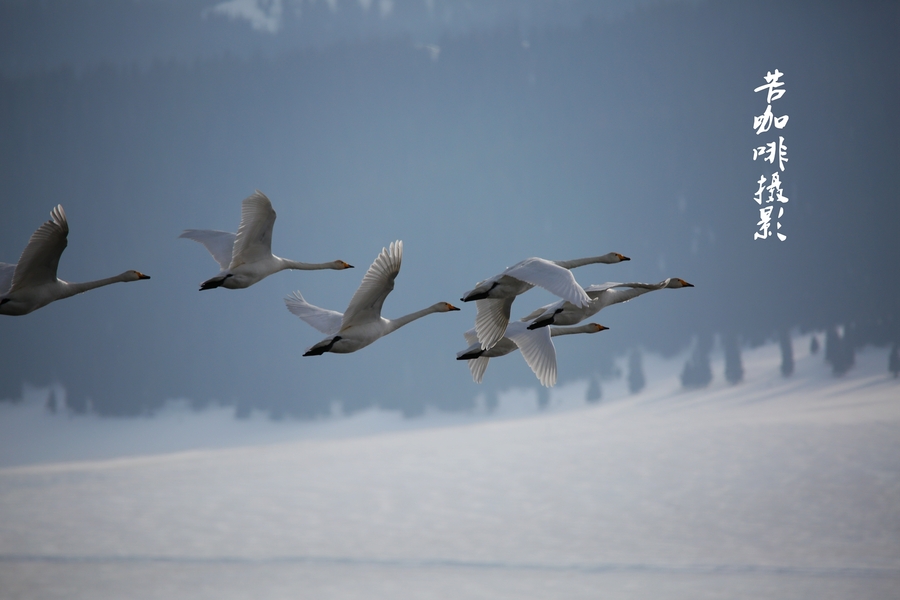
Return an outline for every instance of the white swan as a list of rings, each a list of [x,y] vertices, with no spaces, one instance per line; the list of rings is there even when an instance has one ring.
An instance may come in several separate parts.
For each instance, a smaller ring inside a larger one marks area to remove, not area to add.
[[[40,226],[31,237],[16,265],[0,263],[0,314],[11,315],[25,315],[54,301],[66,298],[96,288],[114,283],[136,281],[150,277],[132,269],[110,278],[80,283],[71,283],[57,279],[57,269],[60,258],[67,245],[68,224],[62,205],[57,205],[51,212],[51,219]]]
[[[384,336],[415,320],[432,313],[460,310],[447,302],[440,302],[424,309],[396,319],[387,319],[381,316],[382,305],[394,286],[394,281],[400,269],[402,257],[402,241],[396,241],[380,253],[368,270],[344,313],[322,308],[309,304],[298,291],[284,300],[288,310],[328,337],[309,348],[303,356],[321,355],[326,352],[343,353],[355,352]]]
[[[631,259],[618,253],[611,252],[602,256],[563,261],[551,261],[535,257],[527,259],[505,269],[502,273],[478,283],[476,287],[465,293],[461,299],[463,302],[476,301],[477,311],[475,329],[477,337],[484,349],[490,348],[502,338],[509,322],[511,307],[515,297],[536,286],[541,287],[577,306],[586,306],[591,300],[575,279],[570,269],[585,265],[599,263],[612,264]]]
[[[220,287],[231,289],[246,288],[275,273],[285,269],[308,270],[321,270],[326,269],[341,270],[353,267],[341,260],[324,263],[303,263],[274,256],[271,251],[272,232],[276,216],[269,199],[257,189],[254,194],[242,201],[242,218],[237,234],[214,230],[187,229],[178,237],[194,240],[204,245],[223,270],[217,275],[203,282],[200,287],[200,291]]]
[[[638,283],[607,283],[590,286],[584,289],[590,300],[587,306],[579,306],[564,300],[544,306],[523,317],[521,321],[529,323],[528,329],[537,329],[551,324],[562,325],[573,325],[592,316],[604,308],[613,304],[622,303],[649,292],[664,289],[675,289],[695,286],[679,278],[669,278],[656,284]]]
[[[467,360],[473,379],[477,383],[481,383],[490,358],[503,356],[519,349],[528,364],[543,386],[548,387],[555,385],[557,378],[557,365],[555,348],[550,338],[556,336],[583,333],[595,333],[608,329],[607,327],[594,323],[573,327],[545,327],[529,331],[525,322],[512,322],[507,328],[504,336],[495,345],[488,349],[482,349],[474,329],[467,331],[464,335],[470,346],[457,354],[457,360]]]

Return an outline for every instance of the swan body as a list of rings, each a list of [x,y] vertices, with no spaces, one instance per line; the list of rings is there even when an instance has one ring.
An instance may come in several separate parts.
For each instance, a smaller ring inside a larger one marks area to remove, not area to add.
[[[590,302],[585,306],[578,306],[564,300],[539,308],[520,320],[529,323],[528,329],[537,329],[551,324],[560,325],[574,325],[592,316],[604,308],[613,304],[622,303],[649,292],[664,289],[675,289],[695,286],[679,278],[668,278],[656,284],[638,283],[607,283],[589,286],[583,289],[590,298]]]
[[[621,254],[613,252],[600,256],[564,261],[552,261],[535,257],[527,259],[505,269],[502,273],[478,283],[475,287],[461,297],[462,302],[475,301],[477,310],[475,332],[484,350],[490,348],[502,338],[509,322],[511,307],[515,297],[537,286],[543,288],[576,306],[583,307],[589,304],[590,298],[576,280],[570,269],[589,264],[601,263],[610,264],[631,260]]]
[[[387,319],[381,316],[382,305],[394,286],[394,281],[400,269],[402,257],[402,241],[396,241],[380,253],[368,270],[344,313],[325,309],[309,304],[298,291],[284,299],[288,310],[328,337],[306,350],[304,356],[320,355],[326,352],[339,353],[351,353],[367,346],[378,339],[417,319],[435,313],[460,310],[447,302],[440,302],[423,309],[396,319]]]
[[[67,245],[68,225],[65,213],[61,205],[57,205],[51,212],[51,219],[40,226],[31,237],[17,264],[0,263],[0,314],[18,316],[27,314],[52,302],[114,283],[150,279],[147,275],[131,270],[109,278],[94,281],[75,283],[58,280],[57,271],[60,258]]]
[[[220,266],[221,270],[219,274],[203,282],[200,287],[200,291],[221,287],[232,289],[246,288],[275,273],[285,269],[308,270],[343,270],[353,266],[341,260],[324,263],[305,263],[286,259],[273,255],[271,251],[272,233],[276,215],[269,199],[261,191],[257,190],[242,202],[242,218],[237,234],[214,230],[186,229],[179,237],[193,240],[203,244]]]
[[[608,329],[607,327],[594,323],[573,327],[546,327],[530,330],[525,322],[512,322],[507,328],[504,336],[495,345],[488,349],[482,348],[474,329],[467,331],[464,335],[470,346],[457,354],[457,360],[467,360],[474,382],[481,383],[490,358],[503,356],[519,349],[528,364],[543,386],[548,387],[555,385],[557,378],[557,365],[555,348],[550,337],[582,333],[595,333]]]

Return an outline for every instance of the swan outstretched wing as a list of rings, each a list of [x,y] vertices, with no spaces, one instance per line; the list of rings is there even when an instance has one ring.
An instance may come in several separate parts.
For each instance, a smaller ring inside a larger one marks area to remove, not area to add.
[[[220,266],[223,271],[228,269],[231,265],[236,234],[228,232],[213,230],[186,229],[179,237],[193,240],[202,244],[213,257]]]
[[[67,235],[69,230],[65,213],[61,205],[57,205],[51,212],[51,219],[40,226],[31,237],[22,254],[16,266],[9,291],[32,286],[37,286],[56,281],[58,264],[62,253],[67,245]]]
[[[476,358],[468,359],[467,364],[475,383],[482,383],[485,371],[490,361],[489,357],[481,356]],[[478,339],[474,328],[464,332],[464,336],[470,347],[458,354],[464,354],[471,350],[477,349]]]
[[[284,300],[288,310],[295,315],[322,333],[328,335],[335,335],[340,329],[343,316],[340,312],[321,308],[310,304],[303,298],[299,291],[295,291],[292,295],[285,298]]]
[[[14,264],[4,263],[0,262],[0,295],[6,294],[11,285],[16,265]]]
[[[381,316],[381,312],[384,301],[394,287],[394,281],[400,269],[402,260],[402,241],[398,240],[390,244],[388,249],[383,248],[381,252],[369,268],[359,287],[352,297],[347,309],[344,314],[341,329],[378,320]]]
[[[487,298],[476,300],[476,315],[475,330],[483,349],[488,349],[492,347],[503,337],[509,323],[511,308],[515,296],[501,298]]]
[[[533,285],[541,287],[562,298],[578,306],[586,306],[590,300],[584,290],[578,283],[570,270],[562,267],[551,261],[535,257],[521,262],[505,270],[503,275],[515,278]]]
[[[490,361],[490,357],[480,357],[468,360],[467,363],[474,382],[479,384],[482,383],[485,371]]]
[[[506,331],[506,337],[515,342],[527,363],[544,387],[550,387],[556,384],[557,377],[557,364],[555,348],[552,342],[549,328],[545,327],[528,331],[526,323],[518,321],[510,324]]]
[[[276,214],[269,200],[261,191],[257,190],[242,202],[242,214],[241,223],[236,235],[231,262],[228,268],[233,269],[245,263],[252,263],[266,258],[271,255],[271,246],[273,226],[276,219]]]

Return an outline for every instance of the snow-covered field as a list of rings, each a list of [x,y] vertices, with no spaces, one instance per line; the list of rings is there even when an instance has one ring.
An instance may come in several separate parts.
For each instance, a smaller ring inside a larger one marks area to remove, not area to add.
[[[744,352],[745,382],[734,387],[723,382],[721,360],[713,360],[714,382],[704,390],[683,391],[677,378],[684,361],[645,357],[648,388],[631,397],[622,381],[604,383],[602,403],[585,405],[586,381],[553,389],[549,409],[538,414],[534,390],[509,390],[495,414],[433,415],[410,421],[375,412],[319,423],[270,422],[260,417],[236,423],[224,409],[199,415],[172,408],[154,419],[118,420],[46,414],[40,390],[31,390],[32,401],[0,409],[0,598],[896,598],[900,587],[900,382],[888,374],[885,348],[859,352],[855,368],[835,379],[804,338],[795,342],[796,372],[787,380],[780,375],[777,345]]]

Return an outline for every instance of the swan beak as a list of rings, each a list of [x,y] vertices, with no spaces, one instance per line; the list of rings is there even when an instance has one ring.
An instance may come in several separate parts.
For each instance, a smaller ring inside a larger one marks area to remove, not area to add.
[[[617,254],[618,257],[620,261],[629,261],[632,260],[628,257],[621,254]]]
[[[595,324],[597,328],[597,332],[598,332],[609,329],[610,328],[599,324]]]
[[[447,310],[450,311],[459,311],[460,309],[452,305],[453,304],[446,303],[447,305]]]
[[[347,269],[354,268],[354,266],[347,263],[343,261],[341,261],[342,264],[344,269]]]
[[[695,287],[694,285],[683,280],[681,280],[683,287]]]
[[[141,279],[150,279],[150,276],[144,274],[140,272],[137,272],[138,278]]]

